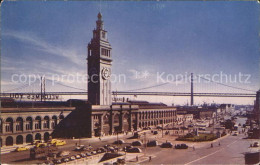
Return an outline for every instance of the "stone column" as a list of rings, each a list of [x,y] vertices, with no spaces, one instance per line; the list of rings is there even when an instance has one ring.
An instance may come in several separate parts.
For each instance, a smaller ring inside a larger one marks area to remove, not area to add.
[[[123,116],[124,116],[122,112],[121,112],[119,116],[119,132],[122,132],[123,131],[123,127],[124,123]]]
[[[25,132],[28,131],[26,129],[27,121],[25,121],[24,123],[23,121],[23,127],[22,125],[23,129],[22,127],[24,133]]]
[[[32,131],[35,131],[35,120],[32,120]]]
[[[6,146],[6,137],[4,136],[0,137],[2,138],[2,146]]]
[[[103,126],[104,125],[103,121],[104,123],[103,119],[103,115],[100,115],[99,117],[100,131],[102,137],[103,133]]]
[[[128,123],[129,127],[128,126],[128,131],[132,131],[132,115],[133,115],[130,111]]]
[[[16,133],[16,127],[17,123],[15,122],[14,121],[12,126],[13,128],[12,132],[15,133]]]
[[[53,129],[52,126],[53,121],[54,123],[53,119],[50,119],[49,122],[49,129]]]
[[[41,120],[40,125],[40,130],[44,130],[45,129],[44,126],[44,121],[46,120]]]
[[[110,114],[110,119],[109,123],[110,129],[110,133],[111,135],[114,131],[114,117],[112,111]]]
[[[6,123],[4,121],[2,124],[2,133],[5,134],[6,132]]]
[[[140,122],[139,117],[140,114],[138,113],[134,114],[136,115],[136,128],[133,129],[137,131],[139,127],[139,120]]]
[[[91,117],[91,135],[94,136],[95,136],[94,125],[94,118],[93,120],[94,116],[92,114]]]

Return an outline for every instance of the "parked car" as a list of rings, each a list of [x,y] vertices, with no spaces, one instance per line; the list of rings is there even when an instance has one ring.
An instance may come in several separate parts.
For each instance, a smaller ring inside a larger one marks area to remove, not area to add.
[[[259,143],[258,142],[254,142],[253,147],[259,147]]]
[[[131,148],[127,150],[127,152],[134,153],[141,153],[143,151],[139,148],[136,147],[132,148]]]
[[[71,162],[72,161],[76,159],[76,157],[77,156],[73,155],[71,156],[70,157]]]
[[[238,132],[233,132],[235,133],[231,136],[238,136]]]
[[[63,162],[59,159],[54,159],[53,162],[55,164],[61,164]]]
[[[176,147],[174,148],[179,149],[187,149],[189,147],[185,144],[178,144],[174,146]]]
[[[77,154],[75,157],[77,158],[75,159],[80,159],[81,158],[81,154]]]
[[[166,143],[162,143],[161,147],[164,148],[172,148],[173,146],[174,145],[170,142],[164,142]]]
[[[59,157],[64,157],[69,155],[71,153],[68,151],[60,151],[58,154]]]
[[[158,129],[164,129],[160,126],[155,127]]]
[[[108,151],[103,147],[99,147],[97,150],[102,153]]]
[[[155,141],[151,141],[147,143],[147,147],[153,147],[158,145],[158,141],[154,140]]]
[[[133,143],[132,141],[132,146],[142,146],[142,142],[140,141],[134,141]]]
[[[65,163],[65,162],[69,162],[70,158],[69,157],[65,157],[60,160]]]
[[[78,145],[80,146],[75,146],[77,147],[73,150],[78,151],[85,151],[86,149],[87,148],[83,145]]]
[[[129,149],[133,148],[133,146],[125,146],[123,149],[123,151],[128,152]]]
[[[82,153],[80,154],[82,158],[85,158],[86,156],[86,154],[84,153]]]
[[[62,146],[66,144],[66,141],[62,140],[59,140],[55,142],[54,145],[55,146]]]
[[[89,152],[87,152],[86,154],[87,156],[91,156],[93,155]]]
[[[96,155],[98,153],[96,151],[92,151],[91,153],[92,155]]]
[[[153,134],[156,135],[158,134],[158,131],[153,131]]]
[[[22,147],[18,147],[14,150],[18,152],[23,151],[29,150],[29,147],[23,146]]]
[[[113,143],[115,144],[124,144],[125,143],[124,140],[118,140]]]

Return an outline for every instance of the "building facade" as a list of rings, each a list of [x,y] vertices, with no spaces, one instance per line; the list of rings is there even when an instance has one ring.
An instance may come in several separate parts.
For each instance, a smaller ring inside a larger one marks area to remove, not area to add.
[[[48,140],[52,132],[55,128],[71,111],[75,109],[75,107],[58,107],[52,108],[54,107],[39,108],[41,107],[33,108],[20,108],[22,107],[5,108],[1,107],[1,114],[0,123],[1,121],[0,131],[1,139],[0,137],[1,146],[9,146],[22,144],[29,143],[33,142],[33,140]]]

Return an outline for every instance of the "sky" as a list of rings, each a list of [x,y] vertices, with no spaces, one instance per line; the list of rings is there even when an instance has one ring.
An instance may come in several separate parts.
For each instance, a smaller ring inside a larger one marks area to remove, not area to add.
[[[102,12],[105,30],[108,30],[108,39],[112,47],[112,56],[113,60],[112,69],[113,77],[112,90],[117,91],[147,91],[190,92],[190,83],[183,80],[193,73],[196,77],[200,76],[210,80],[246,90],[240,90],[223,86],[213,82],[209,83],[202,81],[194,84],[194,92],[220,92],[253,93],[259,89],[259,4],[255,2],[240,2],[236,1],[220,2],[188,2],[148,1],[144,2],[134,1],[123,2],[75,1],[44,1],[40,2],[26,1],[4,1],[1,7],[1,91],[26,92],[39,91],[39,77],[44,75],[49,79],[54,79],[56,84],[52,86],[53,81],[47,83],[46,91],[82,91],[87,90],[87,82],[73,81],[74,76],[82,77],[87,74],[87,45],[92,37],[92,31],[95,27],[98,11]],[[200,104],[204,102],[253,104],[253,98],[201,98],[195,98],[195,104]],[[144,97],[138,96],[130,99],[139,99],[170,104],[184,104],[190,101],[188,97]],[[55,81],[74,87],[73,89],[59,85]],[[26,88],[18,88],[27,84],[31,85]],[[157,86],[152,88],[146,87]]]

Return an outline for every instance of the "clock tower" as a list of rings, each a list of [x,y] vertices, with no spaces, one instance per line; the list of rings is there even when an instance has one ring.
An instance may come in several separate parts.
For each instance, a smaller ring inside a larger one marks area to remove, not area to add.
[[[107,37],[107,32],[104,28],[102,17],[101,13],[98,13],[98,19],[96,22],[96,27],[93,31],[93,37],[88,45],[88,59],[87,57],[88,65],[88,101],[93,105],[112,105],[111,88],[111,83],[110,79],[111,71],[111,66],[112,62],[111,55],[111,49],[112,49]]]

